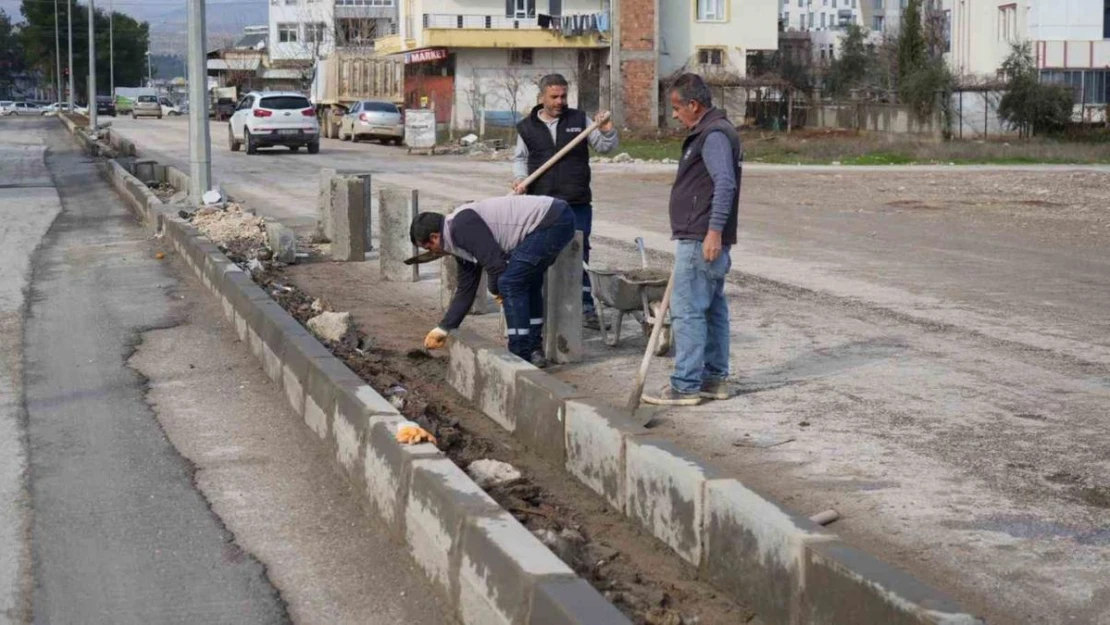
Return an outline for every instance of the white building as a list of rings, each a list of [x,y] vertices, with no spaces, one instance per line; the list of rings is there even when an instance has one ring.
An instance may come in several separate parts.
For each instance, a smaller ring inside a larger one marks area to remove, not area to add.
[[[778,44],[778,0],[673,0],[659,2],[659,74],[665,77],[681,71],[690,71],[707,75],[722,72],[741,77],[747,74],[747,56],[749,52],[776,49]]]
[[[870,24],[865,21],[864,5],[876,0],[782,0],[780,18],[784,30],[789,31],[808,32],[813,46],[814,61],[830,61],[834,59],[839,50],[846,28],[853,23],[868,30]]]
[[[338,47],[351,47],[370,46],[376,38],[396,31],[397,0],[270,0],[269,13],[269,37],[271,58],[276,61],[309,61],[325,57]]]

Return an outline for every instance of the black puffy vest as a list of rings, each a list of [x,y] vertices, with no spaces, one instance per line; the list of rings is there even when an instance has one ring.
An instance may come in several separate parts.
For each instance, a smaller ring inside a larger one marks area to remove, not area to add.
[[[703,240],[708,232],[714,194],[714,184],[702,157],[702,149],[709,134],[713,132],[722,132],[730,142],[733,154],[732,159],[738,189],[730,200],[732,208],[722,235],[722,245],[733,245],[737,243],[739,201],[742,172],[743,151],[739,136],[733,125],[722,110],[714,108],[707,112],[703,118],[690,132],[683,145],[683,153],[672,188],[669,209],[673,240]]]
[[[563,200],[570,204],[586,204],[592,201],[588,141],[584,140],[573,149],[529,187],[528,194],[548,196]],[[553,142],[548,126],[537,116],[543,106],[537,105],[528,117],[518,123],[517,130],[528,149],[528,173],[534,172],[588,127],[586,114],[580,110],[566,108],[558,121],[556,133],[557,140]]]

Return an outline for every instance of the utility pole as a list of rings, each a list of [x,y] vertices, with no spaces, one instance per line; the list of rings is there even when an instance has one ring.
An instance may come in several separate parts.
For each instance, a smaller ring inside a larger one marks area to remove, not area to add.
[[[188,75],[190,122],[190,195],[193,203],[199,205],[203,203],[202,195],[211,188],[211,150],[208,117],[207,78],[207,60],[205,48],[206,33],[205,14],[205,0],[187,0],[188,16]]]
[[[60,37],[60,28],[58,12],[58,0],[54,0],[55,31],[56,47],[56,92],[55,103],[62,102],[63,93],[62,89],[61,60]]]
[[[68,102],[68,108],[71,115],[74,111],[75,97],[75,82],[73,62],[72,11],[72,0],[67,0],[68,45],[68,85],[69,89]]]
[[[109,41],[110,45],[110,91],[109,95],[114,99],[115,98],[114,65],[114,0],[110,0],[110,19],[109,23],[110,27]]]
[[[88,83],[88,109],[89,129],[95,132],[97,127],[96,76],[96,56],[94,23],[95,19],[95,11],[94,0],[88,0],[88,34],[89,60]]]

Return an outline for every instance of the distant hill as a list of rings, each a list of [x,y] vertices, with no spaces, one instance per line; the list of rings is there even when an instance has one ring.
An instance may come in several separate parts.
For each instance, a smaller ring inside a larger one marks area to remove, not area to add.
[[[240,35],[245,26],[254,25],[263,25],[268,23],[268,0],[208,0],[206,13],[208,41],[217,41]],[[182,54],[186,48],[187,25],[187,11],[182,0],[182,6],[168,9],[165,5],[140,8],[130,3],[126,12],[136,17],[148,21],[151,26],[151,45],[153,53]]]

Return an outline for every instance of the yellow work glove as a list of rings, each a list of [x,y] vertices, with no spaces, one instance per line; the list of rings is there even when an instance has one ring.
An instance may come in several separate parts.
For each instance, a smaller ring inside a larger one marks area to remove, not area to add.
[[[494,300],[498,306],[503,308],[504,304],[503,303],[503,297],[500,295],[494,295]]]
[[[427,334],[424,340],[424,345],[426,349],[431,350],[443,348],[446,343],[448,333],[437,326]]]

